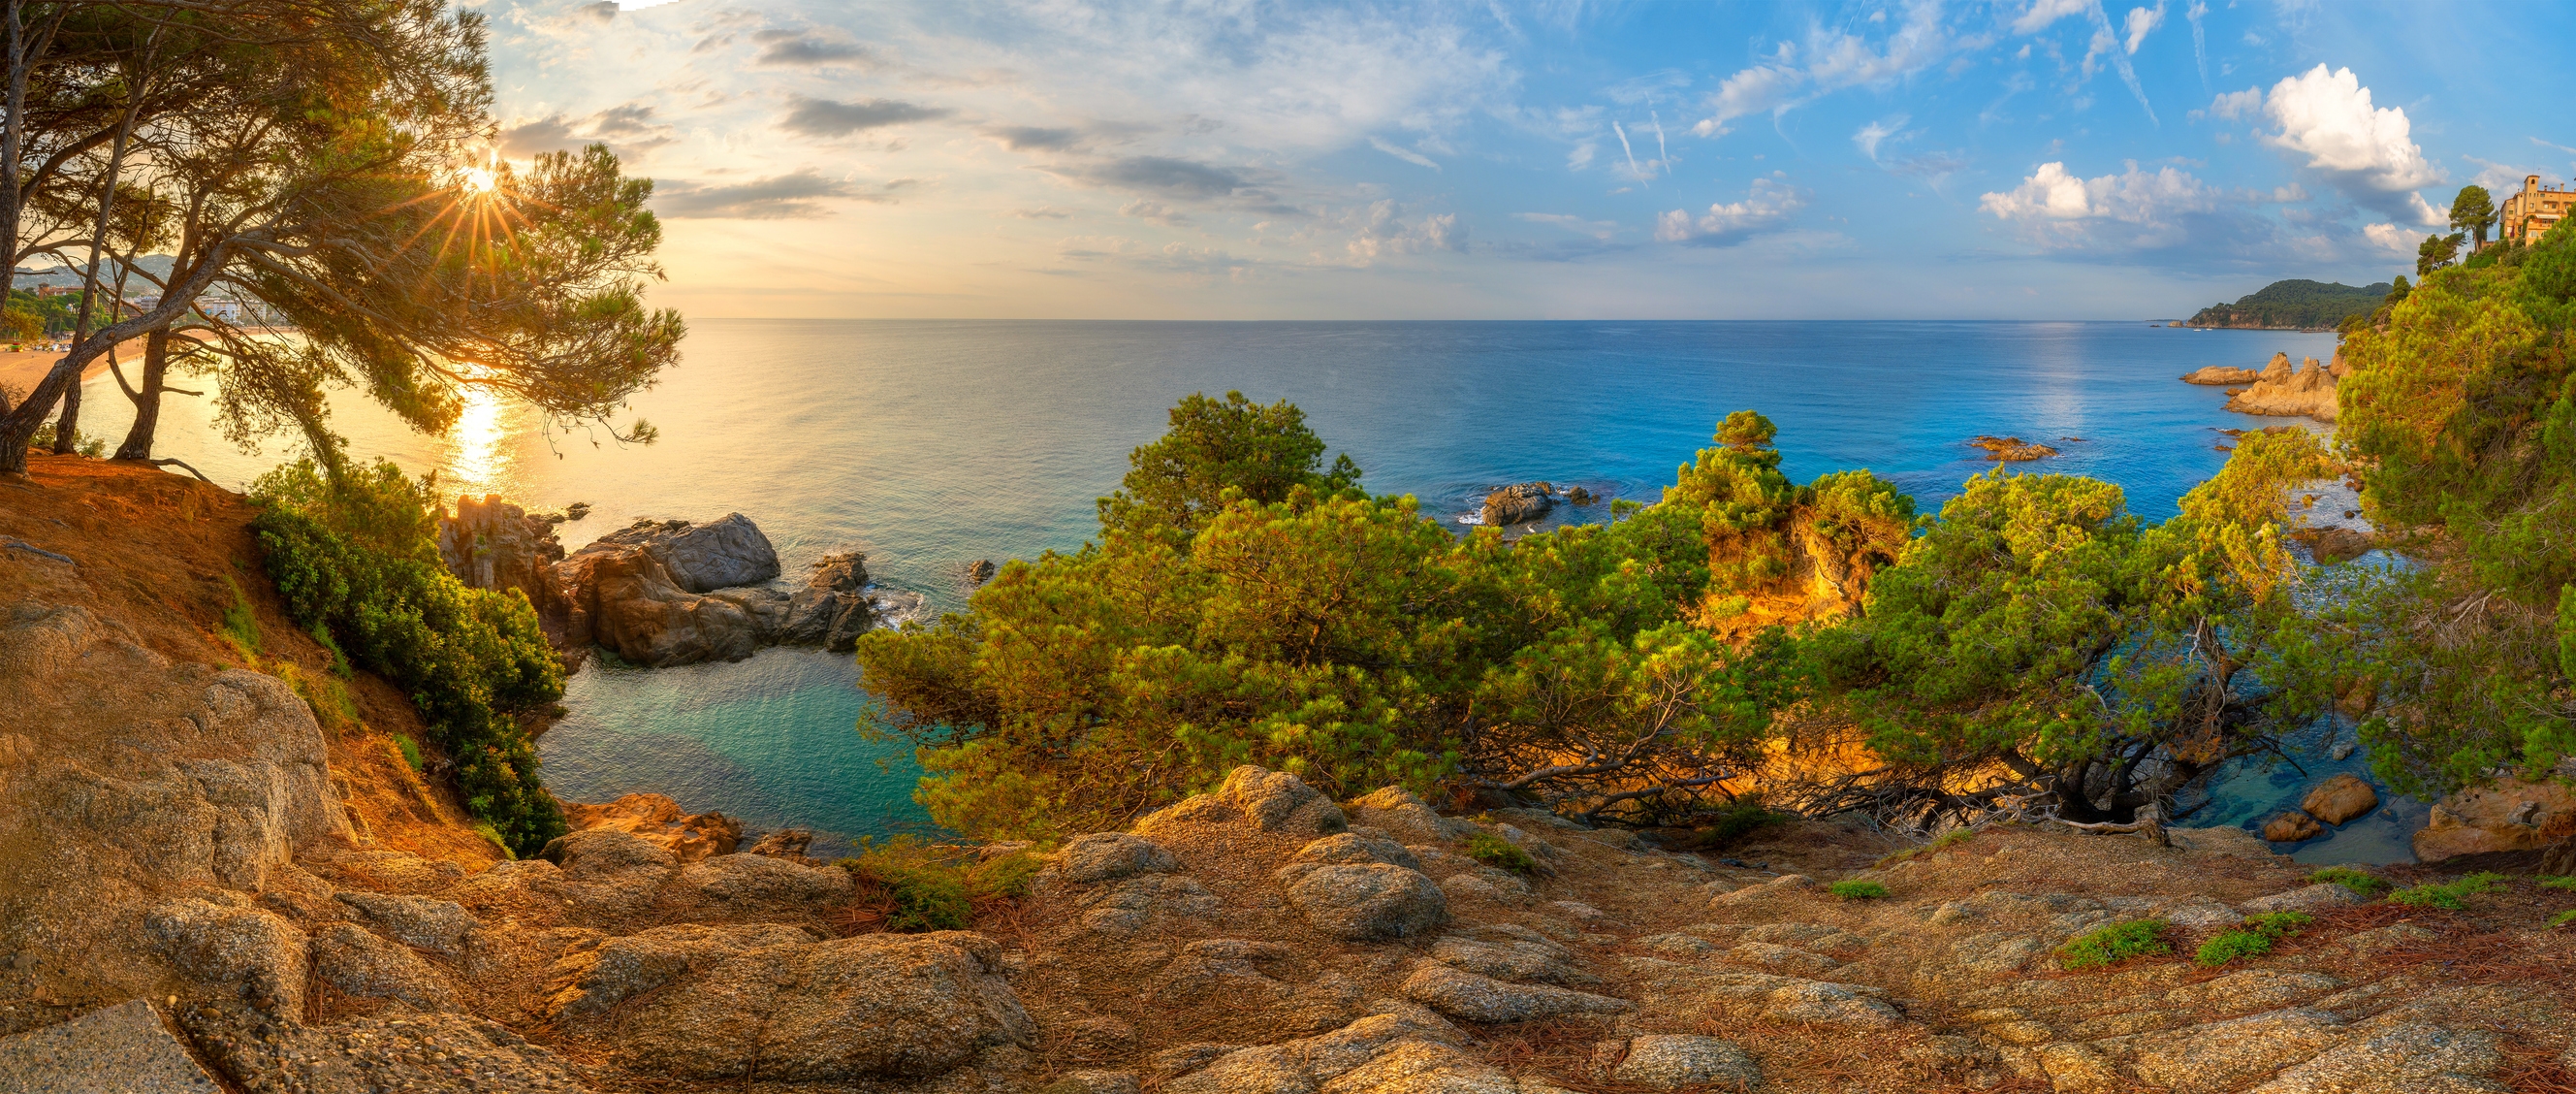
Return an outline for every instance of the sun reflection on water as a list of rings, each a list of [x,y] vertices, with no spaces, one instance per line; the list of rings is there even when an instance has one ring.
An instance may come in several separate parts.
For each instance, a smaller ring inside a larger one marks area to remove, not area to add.
[[[502,443],[515,416],[501,394],[479,386],[466,386],[462,392],[463,408],[450,437],[450,447],[443,474],[455,492],[469,494],[508,493],[516,461]]]

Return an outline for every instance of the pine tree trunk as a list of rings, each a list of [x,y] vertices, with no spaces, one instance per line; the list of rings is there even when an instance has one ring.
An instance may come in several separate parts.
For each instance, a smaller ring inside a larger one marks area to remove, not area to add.
[[[165,329],[147,335],[142,372],[137,390],[131,397],[137,412],[132,426],[113,458],[120,460],[142,461],[151,459],[159,411],[162,405],[163,381],[166,376],[169,334]]]
[[[53,450],[54,455],[71,455],[77,452],[78,423],[81,400],[81,388],[77,380],[65,390],[61,402],[61,409],[56,423]]]

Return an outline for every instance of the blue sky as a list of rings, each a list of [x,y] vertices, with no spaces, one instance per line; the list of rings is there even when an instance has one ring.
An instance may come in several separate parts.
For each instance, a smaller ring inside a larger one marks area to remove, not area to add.
[[[487,3],[505,156],[606,141],[656,184],[670,279],[654,296],[695,316],[1203,318],[2165,318],[2293,276],[2366,284],[2403,270],[2462,184],[2505,193],[2530,172],[2563,187],[2576,169],[2576,127],[2558,94],[2576,39],[2576,8],[2554,5],[2089,2],[1787,4],[898,2]]]

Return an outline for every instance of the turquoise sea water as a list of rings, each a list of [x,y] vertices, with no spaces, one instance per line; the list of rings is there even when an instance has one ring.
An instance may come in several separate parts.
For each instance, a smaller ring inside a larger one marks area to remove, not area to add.
[[[500,493],[540,509],[589,500],[594,515],[561,529],[568,549],[639,517],[705,519],[741,510],[769,533],[792,576],[825,552],[858,546],[881,584],[927,593],[939,609],[963,606],[953,574],[963,563],[1078,547],[1096,526],[1092,500],[1116,487],[1128,451],[1162,433],[1167,407],[1193,390],[1296,401],[1320,436],[1361,463],[1373,491],[1412,493],[1452,528],[1493,485],[1539,478],[1650,502],[1730,410],[1756,408],[1776,421],[1786,470],[1797,479],[1863,466],[1895,479],[1928,509],[1989,464],[1963,441],[1980,433],[2009,434],[2058,446],[2064,455],[2030,468],[2117,481],[2149,520],[2170,516],[2179,495],[2223,464],[2220,429],[2269,424],[2222,412],[2223,392],[2176,381],[2205,364],[2259,366],[2275,351],[2327,357],[2332,335],[2160,328],[2141,323],[1833,322],[1264,323],[696,320],[681,365],[634,407],[662,430],[659,444],[634,448],[580,432],[547,437],[520,407],[473,405],[453,438],[419,438],[362,403],[341,402],[335,423],[358,451],[440,471],[451,490]],[[865,701],[847,659],[779,649],[740,663],[648,672],[593,665],[574,678],[565,701],[574,713],[541,740],[549,782],[565,798],[594,801],[632,790],[663,790],[691,809],[722,809],[757,829],[797,824],[844,838],[925,824],[909,797],[911,760],[863,743],[851,728]],[[236,454],[214,434],[199,403],[181,398],[165,415],[163,449],[238,487],[284,454]],[[2307,780],[2247,772],[2191,823],[2250,823]],[[128,415],[111,379],[88,385],[89,431],[120,434]],[[2363,821],[2302,855],[2361,851]]]

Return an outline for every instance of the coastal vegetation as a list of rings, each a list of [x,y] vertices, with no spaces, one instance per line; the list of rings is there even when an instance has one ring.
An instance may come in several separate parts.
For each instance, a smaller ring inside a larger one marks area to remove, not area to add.
[[[265,508],[252,525],[266,551],[265,565],[295,623],[325,637],[328,647],[408,692],[437,746],[446,754],[469,812],[497,832],[497,841],[520,856],[532,855],[567,830],[559,804],[541,787],[535,751],[518,719],[561,698],[565,674],[523,592],[466,588],[441,563],[433,539],[439,507],[430,480],[409,480],[389,461],[331,479],[310,459],[280,468],[254,484],[253,495]],[[407,764],[422,768],[417,744],[398,738]]]
[[[2230,327],[2315,330],[2332,329],[2353,313],[2366,313],[2378,306],[2392,289],[2388,282],[2361,287],[2299,279],[2277,281],[2232,303],[2214,304],[2194,314],[2184,325],[2195,327]]]

